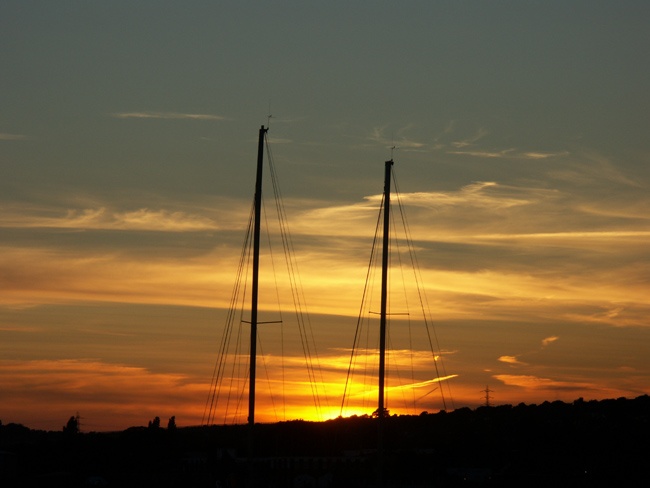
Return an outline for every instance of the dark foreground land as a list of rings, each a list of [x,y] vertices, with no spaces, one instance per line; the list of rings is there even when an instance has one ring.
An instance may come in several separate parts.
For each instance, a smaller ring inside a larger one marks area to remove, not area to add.
[[[650,486],[650,397],[645,395],[638,398],[568,403],[558,402],[529,405],[486,407],[412,416],[392,416],[384,420],[385,452],[378,451],[378,418],[356,417],[317,423],[296,421],[257,425],[254,435],[254,455],[251,461],[248,455],[248,430],[246,426],[222,426],[169,429],[137,427],[114,433],[37,432],[16,424],[0,425],[0,487],[100,486],[117,487],[350,487],[373,486],[398,487],[497,486],[547,487],[552,486]]]

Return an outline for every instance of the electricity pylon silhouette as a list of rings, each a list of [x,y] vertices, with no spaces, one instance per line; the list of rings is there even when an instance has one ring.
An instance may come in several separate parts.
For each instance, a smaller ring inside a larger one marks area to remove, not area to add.
[[[490,396],[489,394],[494,391],[492,389],[491,391],[487,385],[486,386],[485,390],[481,390],[485,393],[485,401],[484,405],[487,407],[489,407],[491,406],[490,401]]]

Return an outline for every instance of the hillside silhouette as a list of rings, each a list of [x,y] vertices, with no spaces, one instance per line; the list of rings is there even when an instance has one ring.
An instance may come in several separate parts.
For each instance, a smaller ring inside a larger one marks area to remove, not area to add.
[[[368,415],[320,422],[293,421],[255,425],[253,457],[248,455],[248,427],[244,425],[193,427],[177,427],[174,417],[163,428],[158,417],[146,427],[133,427],[120,432],[79,433],[71,419],[61,431],[39,431],[17,424],[0,425],[0,485],[4,487],[87,486],[132,487],[232,487],[236,486],[311,487],[377,486],[378,458],[377,444],[378,420]],[[385,422],[385,449],[382,460],[383,486],[406,487],[445,486],[551,486],[559,482],[564,486],[649,486],[650,397],[645,395],[636,398],[595,401],[546,402],[539,405],[495,406],[411,416],[389,416]]]

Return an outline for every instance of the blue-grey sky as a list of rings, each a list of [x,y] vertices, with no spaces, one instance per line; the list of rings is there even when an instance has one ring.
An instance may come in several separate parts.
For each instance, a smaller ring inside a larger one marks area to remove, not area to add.
[[[644,1],[412,1],[406,2],[10,1],[0,4],[0,132],[0,420],[56,429],[79,409],[91,429],[123,428],[154,416],[176,415],[180,425],[199,422],[252,196],[257,130],[270,119],[269,135],[301,267],[307,304],[313,306],[323,359],[334,363],[351,344],[386,159],[393,157],[438,328],[458,406],[481,404],[481,389],[489,384],[497,404],[639,395],[650,388],[650,364],[647,359],[650,210],[649,186],[650,6]],[[329,389],[336,398],[341,376],[331,375]],[[48,414],[31,407],[45,400],[52,402]],[[133,385],[151,384],[149,394]]]

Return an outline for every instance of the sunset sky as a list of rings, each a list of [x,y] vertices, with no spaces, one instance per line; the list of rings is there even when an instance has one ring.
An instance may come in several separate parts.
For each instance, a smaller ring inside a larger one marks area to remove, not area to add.
[[[258,420],[320,419],[338,415],[383,185],[384,161],[392,157],[413,238],[455,408],[481,406],[487,385],[493,405],[640,396],[650,391],[650,3],[644,0],[390,1],[112,1],[108,2],[3,0],[0,13],[0,421],[58,431],[78,411],[84,431],[116,430],[174,416],[179,427],[201,423],[253,197],[258,128],[270,122],[269,138],[284,200],[328,401],[318,416],[300,374],[304,370],[302,350],[295,344],[286,346],[286,403],[279,418],[267,399],[268,386],[259,385]],[[418,342],[393,358],[414,358],[418,374],[408,387],[424,396],[415,413],[443,408],[430,382],[437,375]],[[268,356],[265,370],[277,382],[277,357]],[[273,305],[263,296],[264,320],[274,320]],[[373,406],[348,413],[371,413]]]

